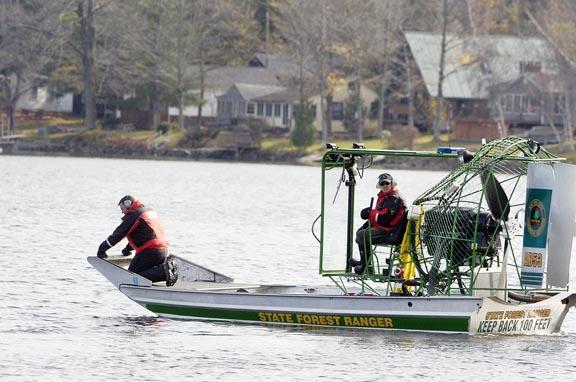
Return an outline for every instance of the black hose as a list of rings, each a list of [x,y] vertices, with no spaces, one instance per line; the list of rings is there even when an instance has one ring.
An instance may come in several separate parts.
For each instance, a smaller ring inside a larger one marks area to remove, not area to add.
[[[321,243],[321,241],[317,236],[314,231],[314,227],[317,221],[320,219],[321,215],[320,213],[317,218],[314,221],[311,228],[312,234],[316,240],[320,243]]]

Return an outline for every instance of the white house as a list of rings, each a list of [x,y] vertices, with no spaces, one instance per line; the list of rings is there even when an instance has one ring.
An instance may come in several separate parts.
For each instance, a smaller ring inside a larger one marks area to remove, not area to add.
[[[343,81],[332,89],[332,111],[331,115],[332,127],[332,132],[346,132],[344,124],[344,115],[345,105],[351,95],[348,82]],[[373,90],[365,85],[361,85],[360,92],[360,97],[362,101],[363,108],[368,113],[373,102],[377,101],[378,97],[377,93]],[[319,94],[311,96],[309,100],[313,106],[315,113],[315,117],[314,124],[317,131],[322,131],[323,119],[320,106],[321,98]],[[367,115],[364,115],[365,119],[367,119]]]
[[[74,94],[70,92],[58,97],[54,97],[50,95],[46,87],[33,87],[24,93],[19,99],[16,106],[17,110],[43,111],[67,113],[72,113],[74,110]]]
[[[287,55],[256,53],[246,62],[248,66],[240,67],[209,67],[206,72],[205,79],[204,104],[202,110],[203,117],[217,117],[218,109],[217,98],[227,92],[235,84],[246,84],[266,86],[281,86],[285,85],[298,75],[298,66],[293,58]],[[187,106],[184,110],[184,116],[194,117],[198,115],[198,106]],[[194,78],[199,81],[199,66],[191,66],[188,70],[188,76]],[[169,116],[178,116],[178,108],[173,106],[169,108]],[[192,93],[199,94],[199,89],[195,89]],[[276,101],[281,103],[281,99]]]
[[[222,123],[228,123],[234,119],[245,119],[250,118],[259,119],[266,122],[270,127],[276,127],[290,129],[292,125],[293,104],[297,99],[294,93],[282,86],[273,86],[239,83],[235,83],[226,93],[218,97],[218,121]]]
[[[234,83],[246,83],[255,85],[270,86],[281,86],[274,72],[266,68],[258,67],[220,67],[218,68],[211,68],[206,71],[204,98],[204,104],[202,110],[202,116],[216,118],[218,111],[218,97],[226,93]],[[198,107],[193,105],[185,107],[183,115],[195,118],[198,114]],[[169,108],[169,116],[178,116],[178,108],[173,106]],[[198,66],[190,68],[194,76],[198,76]],[[197,95],[200,89],[195,89],[194,91]]]

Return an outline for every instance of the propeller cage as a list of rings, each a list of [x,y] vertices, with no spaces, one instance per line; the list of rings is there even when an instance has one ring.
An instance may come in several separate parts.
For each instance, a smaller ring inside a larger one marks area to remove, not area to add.
[[[501,230],[500,226],[490,213],[483,211],[479,212],[472,208],[466,207],[448,207],[434,209],[427,212],[421,231],[424,243],[430,256],[439,256],[447,261],[451,266],[456,267],[466,265],[473,267],[480,265],[487,266],[486,262],[495,256],[499,247],[499,241],[494,239]]]

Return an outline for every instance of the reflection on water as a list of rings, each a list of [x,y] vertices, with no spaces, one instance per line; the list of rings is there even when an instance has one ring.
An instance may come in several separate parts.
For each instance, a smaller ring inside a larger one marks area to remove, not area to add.
[[[128,325],[136,327],[153,327],[157,328],[161,326],[165,323],[165,319],[159,317],[151,316],[136,316],[132,317],[123,317],[119,319],[119,325]]]
[[[548,337],[507,337],[455,335],[328,328],[269,326],[160,319],[125,297],[86,263],[86,256],[95,254],[97,246],[121,221],[116,203],[123,194],[133,193],[158,211],[166,229],[172,252],[231,276],[238,281],[301,284],[327,284],[317,273],[318,245],[309,230],[319,212],[319,168],[275,165],[0,156],[0,230],[3,234],[0,247],[4,278],[0,282],[0,381],[62,381],[142,380],[247,381],[374,380],[411,379],[460,381],[476,375],[493,380],[570,380],[576,368],[572,360],[576,354],[576,311],[568,313],[562,334]],[[408,201],[413,199],[424,188],[423,182],[441,179],[442,173],[392,171]],[[357,193],[368,202],[374,191],[373,181],[380,170],[372,169],[364,175],[368,185]],[[121,245],[110,252],[120,252]]]

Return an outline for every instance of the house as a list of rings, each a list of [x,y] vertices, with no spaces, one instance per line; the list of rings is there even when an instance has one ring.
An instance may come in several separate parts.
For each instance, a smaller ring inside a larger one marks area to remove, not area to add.
[[[262,67],[209,67],[205,73],[205,88],[203,97],[204,101],[202,108],[202,115],[204,119],[212,120],[216,119],[218,112],[218,97],[224,94],[236,83],[240,83],[267,86],[280,86],[280,82],[275,71]],[[199,107],[196,105],[190,105],[185,107],[183,113],[186,117],[193,118],[197,117],[199,112]],[[200,74],[198,65],[188,68],[188,76],[195,78],[198,83]],[[168,113],[173,119],[178,115],[178,108],[171,105],[168,109]],[[199,86],[191,93],[196,94],[200,93]]]
[[[294,106],[298,104],[300,96],[296,90],[280,86],[272,86],[236,83],[223,95],[218,97],[218,116],[217,121],[222,124],[235,124],[241,120],[252,119],[264,121],[269,127],[289,130],[293,128],[293,116]],[[351,94],[350,84],[343,81],[332,90],[332,103],[331,120],[333,133],[348,133],[344,124],[345,116],[345,108]],[[317,132],[321,132],[323,127],[323,117],[320,112],[320,105],[321,99],[320,94],[309,97],[314,116],[314,125]],[[363,105],[363,110],[367,113],[378,97],[375,91],[362,84],[360,94]]]
[[[225,94],[217,97],[218,102],[217,113],[217,122],[223,124],[234,124],[239,120],[254,119],[263,121],[270,127],[290,130],[292,125],[293,104],[297,101],[297,95],[286,88],[281,86],[262,85],[241,83],[235,83],[231,87]]]
[[[490,92],[498,96],[490,99],[490,109],[496,113],[495,118],[500,118],[509,123],[511,130],[521,132],[534,127],[547,125],[562,126],[564,122],[566,106],[566,95],[568,90],[564,82],[559,81],[553,76],[544,74],[538,70],[537,65],[533,71],[523,71],[519,77],[513,80],[495,85]]]
[[[557,82],[558,66],[553,52],[544,39],[532,38],[522,38],[510,36],[465,36],[447,35],[443,88],[443,97],[447,104],[446,126],[452,130],[456,139],[463,140],[493,139],[499,136],[498,127],[499,122],[513,132],[519,129],[527,129],[543,123],[543,118],[553,106],[550,102],[554,99],[560,100],[564,90],[558,87],[548,87],[542,85]],[[437,96],[442,34],[419,32],[404,32],[411,63],[417,78],[414,82],[412,99],[423,98],[431,99]],[[401,101],[407,102],[407,98],[388,102],[389,109],[408,111],[406,105],[402,108]],[[546,108],[536,111],[535,97],[546,102]],[[557,112],[553,117],[554,123],[561,123],[562,117]],[[403,124],[408,119],[404,114],[403,118],[395,118]],[[385,112],[385,122],[390,120]]]
[[[290,87],[299,75],[299,66],[295,59],[287,55],[256,53],[247,60],[247,66],[229,67],[208,67],[205,72],[205,89],[203,97],[202,115],[204,119],[211,120],[216,119],[218,112],[218,97],[228,92],[234,84],[249,84],[263,86],[281,86]],[[199,114],[198,105],[189,105],[184,110],[184,116],[193,119]],[[195,79],[199,83],[200,70],[198,65],[188,68],[187,76]],[[172,105],[168,110],[169,116],[175,118],[178,114],[178,108]],[[198,85],[192,94],[199,94]],[[276,103],[286,103],[281,99],[276,99]]]
[[[63,113],[68,113],[81,114],[81,96],[70,92],[61,96],[55,97],[50,94],[47,87],[40,87],[34,86],[22,94],[19,99],[16,106],[17,110],[38,112],[41,111]]]
[[[333,133],[343,133],[347,132],[344,122],[345,118],[345,112],[346,104],[349,100],[352,93],[352,82],[340,81],[332,90],[331,126]],[[362,84],[360,88],[360,97],[362,101],[363,109],[366,113],[364,117],[366,120],[372,107],[372,104],[378,100],[378,94],[372,89],[366,85]],[[315,94],[309,99],[313,107],[315,117],[314,124],[316,131],[321,132],[323,127],[323,119],[320,106],[321,98],[320,94]]]

